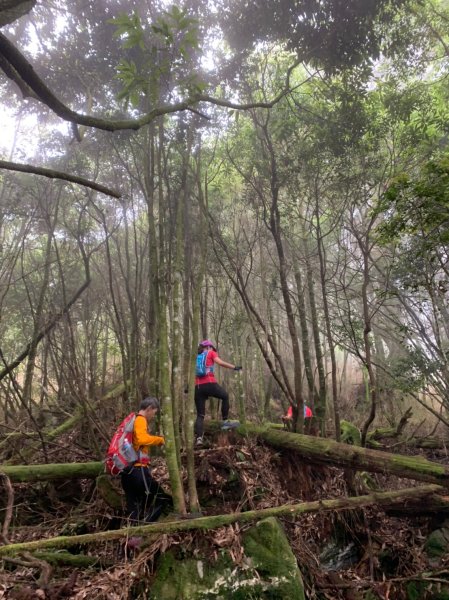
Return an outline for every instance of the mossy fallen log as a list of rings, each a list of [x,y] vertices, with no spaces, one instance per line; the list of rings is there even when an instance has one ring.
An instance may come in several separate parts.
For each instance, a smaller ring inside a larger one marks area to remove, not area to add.
[[[46,481],[75,478],[95,478],[104,472],[104,466],[103,462],[90,462],[88,463],[71,463],[20,465],[6,465],[0,467],[0,472],[5,474],[13,483],[22,482]]]
[[[397,476],[442,485],[449,487],[449,467],[427,460],[420,456],[408,456],[380,451],[337,442],[327,438],[321,438],[303,434],[280,431],[268,427],[245,424],[231,431],[243,436],[248,435],[255,436],[271,446],[277,448],[294,451],[309,462],[326,465],[372,472],[390,473]],[[219,425],[215,422],[204,423],[206,431],[214,432],[219,430]]]
[[[385,512],[390,516],[406,517],[410,518],[437,514],[439,518],[440,516],[449,514],[449,497],[441,495],[435,495],[427,497],[425,503],[420,499],[411,499],[403,504],[397,504],[393,506],[385,508]]]
[[[157,534],[166,534],[191,530],[209,530],[239,522],[244,523],[271,517],[292,517],[304,514],[342,510],[352,510],[371,505],[391,506],[397,503],[402,504],[410,499],[423,498],[442,492],[444,488],[434,485],[429,485],[416,488],[410,488],[388,492],[381,492],[356,497],[322,500],[237,513],[226,514],[145,525],[129,527],[123,529],[72,536],[61,536],[47,539],[24,542],[0,546],[0,556],[5,556],[24,551],[32,551],[47,548],[66,548],[80,544],[99,543],[110,540],[115,540],[129,536],[145,536]]]
[[[33,553],[33,555],[36,559],[45,561],[53,565],[67,565],[79,568],[104,568],[113,565],[113,561],[104,559],[104,557],[96,557],[83,554],[72,554],[64,550],[64,551],[51,552],[47,551],[41,551]]]

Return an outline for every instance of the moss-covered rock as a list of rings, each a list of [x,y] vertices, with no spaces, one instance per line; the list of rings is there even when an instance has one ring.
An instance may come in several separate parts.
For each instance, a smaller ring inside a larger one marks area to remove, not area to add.
[[[284,531],[281,525],[277,519],[270,517],[259,522],[244,534],[243,541],[246,556],[250,558],[260,576],[277,588],[276,599],[305,600],[304,591],[301,573],[298,567],[296,559],[291,549]]]
[[[439,558],[448,553],[449,553],[449,530],[446,526],[436,530],[431,533],[426,540],[424,547],[427,554],[430,558]]]
[[[353,424],[344,420],[340,420],[340,432],[341,442],[343,442],[351,445],[360,446],[361,444],[361,437],[360,430]]]
[[[429,585],[428,582],[412,581],[407,584],[406,588],[407,600],[449,600],[449,586],[442,589],[440,584],[438,585]]]
[[[150,592],[140,596],[143,590],[134,589],[134,597],[154,598],[158,600],[305,600],[301,574],[282,527],[276,519],[269,518],[252,527],[244,536],[244,544],[246,559],[243,565],[234,565],[228,555],[223,552],[216,562],[212,563],[205,559],[184,558],[180,561],[171,550],[164,554],[158,561],[155,578],[150,587]]]

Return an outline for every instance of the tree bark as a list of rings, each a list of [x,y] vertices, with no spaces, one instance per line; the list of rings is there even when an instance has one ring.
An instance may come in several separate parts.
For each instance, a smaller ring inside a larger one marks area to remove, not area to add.
[[[107,195],[117,198],[121,198],[121,194],[118,192],[107,187],[87,179],[51,169],[31,165],[0,160],[0,169],[4,169],[14,171],[40,175],[49,178],[62,180],[84,186]]]
[[[390,507],[395,504],[403,505],[406,500],[430,497],[442,491],[442,487],[435,485],[421,487],[404,489],[390,492],[382,492],[356,497],[322,500],[251,511],[168,522],[137,526],[116,530],[73,536],[61,536],[48,539],[4,545],[0,549],[0,556],[6,556],[27,550],[31,551],[43,548],[66,548],[80,544],[96,543],[136,535],[144,536],[149,535],[194,530],[208,530],[229,525],[237,522],[242,523],[263,519],[268,517],[295,516],[306,514],[328,512],[336,510],[352,510],[371,505],[385,505]]]
[[[401,477],[443,485],[449,488],[449,467],[429,461],[421,457],[400,455],[339,443],[334,440],[276,430],[248,424],[233,430],[242,435],[248,434],[258,437],[272,447],[295,451],[310,463],[321,464],[364,471],[388,473]],[[219,425],[212,423],[206,424],[208,431],[214,431]]]
[[[75,478],[95,478],[104,472],[104,464],[101,462],[75,463],[41,464],[42,465],[14,465],[2,466],[0,472],[6,475],[13,483],[22,482],[48,481],[53,480]]]

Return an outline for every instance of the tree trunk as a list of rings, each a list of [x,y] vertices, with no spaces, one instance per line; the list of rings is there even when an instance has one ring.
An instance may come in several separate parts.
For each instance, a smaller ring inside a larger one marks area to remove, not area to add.
[[[103,462],[89,462],[87,463],[64,463],[52,464],[30,465],[16,465],[2,466],[0,472],[7,476],[13,483],[22,482],[28,482],[45,481],[76,478],[87,478],[92,479],[97,477],[104,472],[104,466]]]
[[[319,385],[318,397],[315,402],[315,412],[316,416],[319,420],[319,425],[322,437],[325,437],[326,400],[326,377],[324,365],[324,354],[320,338],[319,320],[315,297],[314,280],[310,256],[310,249],[308,241],[308,234],[302,221],[303,235],[303,241],[305,258],[307,286],[312,328]]]
[[[310,463],[321,464],[364,471],[388,473],[396,476],[434,483],[449,487],[449,467],[429,461],[421,457],[393,454],[340,443],[330,439],[321,438],[295,433],[285,432],[247,424],[236,429],[237,433],[243,435],[247,434],[256,436],[273,447],[295,451]],[[210,422],[206,428],[211,431],[217,430],[218,425]]]
[[[167,329],[167,314],[166,297],[161,298],[161,311],[159,328],[160,350],[160,394],[162,401],[162,419],[166,445],[165,444],[166,460],[169,473],[174,505],[176,511],[182,514],[186,514],[185,500],[177,454],[173,417],[173,409],[171,397],[171,393],[169,363],[168,334]]]
[[[319,199],[317,191],[315,197],[316,202],[315,207],[315,211],[317,226],[317,247],[320,271],[320,282],[323,306],[323,311],[327,341],[329,345],[329,350],[331,365],[332,398],[334,415],[335,435],[336,440],[340,441],[340,415],[339,398],[337,382],[337,365],[335,351],[335,344],[333,336],[328,298],[327,296],[326,263],[325,251],[323,241],[323,236],[321,232],[319,208]]]
[[[214,529],[236,523],[244,523],[269,517],[296,516],[306,514],[328,512],[336,510],[352,510],[372,505],[389,506],[396,504],[402,505],[406,500],[430,497],[442,491],[442,487],[435,485],[404,489],[390,492],[383,492],[355,497],[315,501],[231,514],[217,515],[188,520],[184,520],[130,527],[122,529],[74,536],[61,536],[48,539],[4,545],[0,547],[0,556],[10,555],[27,550],[31,551],[42,548],[66,548],[81,544],[96,543],[136,535],[144,536],[163,533],[167,534],[181,531]]]

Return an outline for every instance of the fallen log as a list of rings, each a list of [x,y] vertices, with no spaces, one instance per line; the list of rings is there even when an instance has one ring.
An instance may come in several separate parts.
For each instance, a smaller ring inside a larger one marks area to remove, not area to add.
[[[303,434],[280,431],[267,427],[246,424],[232,430],[241,436],[250,435],[255,436],[271,446],[276,448],[292,450],[308,461],[313,463],[372,472],[390,473],[397,476],[442,485],[449,487],[449,467],[427,460],[420,456],[408,456],[369,449],[337,442],[327,438],[321,438]],[[219,430],[219,425],[215,422],[205,423],[205,429],[212,432]]]
[[[88,463],[67,463],[28,465],[9,465],[0,467],[0,473],[4,473],[13,483],[22,482],[28,482],[45,481],[76,478],[95,478],[104,472],[104,462],[90,462]]]
[[[68,565],[77,568],[105,568],[113,565],[114,564],[112,560],[108,560],[103,557],[97,557],[80,554],[73,554],[64,551],[50,552],[41,551],[33,554],[32,556],[39,560],[47,562],[53,565]]]
[[[66,548],[80,544],[97,543],[134,535],[145,536],[157,534],[166,534],[190,530],[209,530],[237,523],[244,523],[273,516],[278,517],[297,516],[305,514],[343,510],[352,510],[372,505],[385,505],[402,504],[408,500],[428,497],[443,491],[441,486],[429,485],[416,488],[410,488],[388,492],[380,492],[356,497],[322,500],[237,513],[210,516],[184,520],[180,520],[129,527],[121,529],[73,536],[62,536],[41,540],[11,544],[0,546],[0,556],[6,556],[25,551],[32,551],[45,548]]]
[[[423,516],[428,516],[437,514],[439,518],[444,515],[446,517],[449,513],[449,496],[434,495],[428,497],[424,503],[421,499],[411,499],[402,505],[398,504],[384,507],[385,511],[389,516],[413,518]]]

